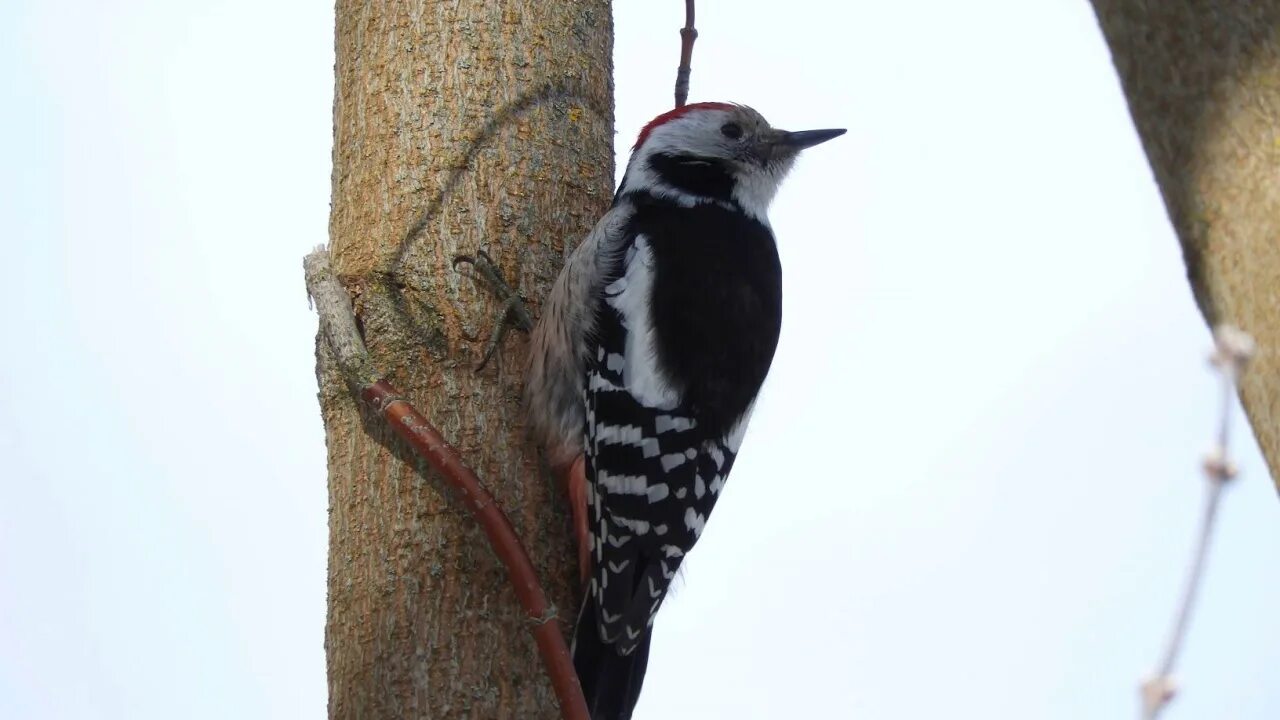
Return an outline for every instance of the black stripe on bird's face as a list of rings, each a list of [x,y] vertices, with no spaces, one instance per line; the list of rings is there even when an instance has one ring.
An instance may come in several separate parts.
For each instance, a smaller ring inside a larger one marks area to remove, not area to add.
[[[650,168],[665,184],[691,195],[725,201],[731,200],[735,182],[732,174],[723,160],[687,155],[677,155],[658,153],[650,157],[648,163]]]

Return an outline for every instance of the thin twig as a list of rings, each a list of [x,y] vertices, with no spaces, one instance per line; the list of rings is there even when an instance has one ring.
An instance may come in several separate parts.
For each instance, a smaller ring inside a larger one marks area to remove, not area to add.
[[[695,0],[685,0],[686,15],[685,26],[680,30],[681,40],[681,52],[675,87],[675,107],[682,107],[686,104],[689,92],[689,84],[691,72],[691,60],[694,43],[698,35],[695,25]]]
[[[380,416],[457,491],[462,501],[484,531],[495,553],[507,569],[512,586],[530,622],[530,627],[560,705],[563,720],[590,720],[587,706],[553,606],[548,601],[532,563],[509,520],[479,479],[463,462],[459,454],[427,420],[389,383],[375,371],[357,328],[349,297],[332,273],[327,250],[321,246],[303,259],[307,288],[319,314],[321,331],[333,351],[344,378]]]
[[[1199,532],[1179,605],[1165,650],[1154,674],[1141,684],[1142,716],[1145,720],[1155,720],[1176,694],[1176,687],[1172,673],[1186,635],[1195,601],[1202,581],[1208,548],[1213,535],[1224,486],[1238,473],[1228,455],[1229,421],[1233,391],[1254,351],[1254,342],[1247,334],[1231,326],[1221,326],[1215,329],[1215,349],[1210,360],[1221,375],[1221,400],[1220,415],[1214,447],[1203,461],[1203,470],[1207,480],[1206,499]]]

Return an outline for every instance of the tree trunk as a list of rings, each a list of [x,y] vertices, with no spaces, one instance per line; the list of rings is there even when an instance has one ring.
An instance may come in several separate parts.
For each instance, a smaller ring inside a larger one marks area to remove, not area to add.
[[[536,303],[545,295],[565,256],[608,206],[613,181],[610,4],[604,0],[460,0],[448,3],[338,0],[336,12],[336,81],[330,246],[334,272],[351,295],[373,362],[459,449],[509,514],[563,620],[576,615],[576,566],[564,502],[523,431],[519,403],[526,340],[512,332],[486,370],[472,371],[500,306],[487,290],[452,270],[452,255],[487,249],[511,283]],[[330,535],[326,637],[330,718],[557,718],[557,703],[542,668],[523,613],[481,531],[435,476],[352,397],[323,342],[317,348],[320,400],[328,447]]]
[[[1280,0],[1092,0],[1124,89],[1135,122],[1183,249],[1189,278],[1200,310],[1211,325],[1229,322],[1254,336],[1259,350],[1240,387],[1243,403],[1274,479],[1280,484],[1280,125]]]

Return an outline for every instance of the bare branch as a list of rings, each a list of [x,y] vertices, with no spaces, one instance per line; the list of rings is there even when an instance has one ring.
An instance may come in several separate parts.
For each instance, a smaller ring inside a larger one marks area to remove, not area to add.
[[[1176,694],[1176,685],[1171,674],[1186,635],[1193,607],[1203,575],[1208,547],[1212,537],[1223,488],[1236,474],[1236,468],[1228,456],[1229,420],[1233,391],[1254,352],[1254,343],[1251,337],[1239,329],[1224,325],[1214,329],[1215,349],[1209,361],[1221,374],[1221,402],[1219,423],[1215,439],[1215,445],[1204,459],[1203,470],[1208,481],[1206,499],[1200,528],[1183,592],[1164,653],[1155,673],[1140,686],[1144,720],[1155,720]]]
[[[349,296],[339,282],[333,277],[329,262],[329,254],[322,245],[304,258],[304,274],[309,297],[319,314],[320,328],[336,358],[345,378],[352,387],[358,389],[374,382],[380,378],[374,370],[363,341],[358,331]]]
[[[691,72],[691,60],[694,43],[698,35],[695,25],[695,0],[685,0],[686,14],[685,26],[680,30],[681,40],[681,52],[675,87],[675,107],[682,107],[686,104],[689,92],[689,83]]]
[[[530,621],[530,627],[559,702],[563,720],[590,720],[581,688],[553,606],[549,602],[526,551],[505,514],[478,478],[463,462],[459,454],[428,421],[375,370],[357,328],[349,296],[331,272],[328,251],[321,246],[303,259],[307,288],[319,314],[321,331],[333,352],[345,379],[373,409],[387,421],[391,428],[437,471],[458,494],[486,535],[495,553],[506,568],[513,588]]]

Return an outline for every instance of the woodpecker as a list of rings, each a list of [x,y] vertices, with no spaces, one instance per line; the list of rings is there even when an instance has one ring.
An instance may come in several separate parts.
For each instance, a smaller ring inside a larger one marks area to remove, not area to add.
[[[781,326],[781,266],[766,210],[800,150],[844,134],[843,128],[789,132],[772,128],[757,111],[739,104],[706,102],[687,105],[658,116],[642,128],[611,208],[570,256],[551,292],[532,337],[526,403],[531,429],[547,449],[552,464],[567,473],[586,587],[573,641],[573,657],[594,720],[630,719],[646,669],[653,620],[682,561],[698,539],[735,460],[754,403],[774,356]]]

